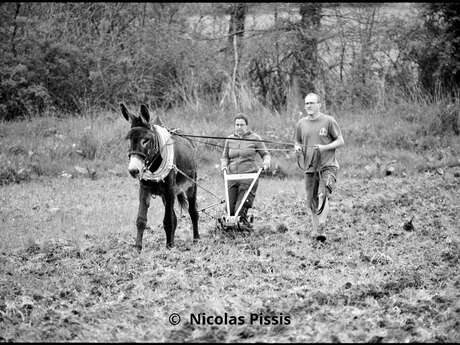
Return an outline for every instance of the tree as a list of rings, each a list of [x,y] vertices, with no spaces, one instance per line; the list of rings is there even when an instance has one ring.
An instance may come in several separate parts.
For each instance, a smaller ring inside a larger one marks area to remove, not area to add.
[[[294,70],[294,74],[298,79],[298,85],[300,93],[304,96],[310,92],[322,93],[318,88],[318,77],[319,73],[318,54],[318,36],[320,31],[322,11],[322,3],[316,3],[302,2],[300,5],[299,11],[301,18],[296,31],[297,33],[297,38],[298,48],[294,55],[296,59]]]
[[[227,58],[234,63],[228,64],[234,68],[232,68],[231,91],[230,91],[234,106],[236,109],[238,106],[238,102],[236,94],[237,83],[240,81],[239,71],[239,67],[243,51],[243,43],[242,39],[244,35],[245,22],[248,6],[244,3],[236,3],[231,5],[230,6],[230,14],[227,47]]]
[[[454,96],[456,91],[460,85],[460,4],[456,3],[431,3],[426,5],[422,13],[425,19],[424,24],[425,31],[424,44],[419,46],[415,53],[417,57],[420,68],[420,79],[422,86],[427,93],[434,95],[438,89],[447,90]]]

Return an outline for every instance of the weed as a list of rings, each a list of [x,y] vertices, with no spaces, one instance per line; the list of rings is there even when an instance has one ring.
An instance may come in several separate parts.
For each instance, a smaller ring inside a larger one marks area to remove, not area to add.
[[[430,125],[430,132],[441,135],[451,134],[452,133],[456,135],[460,134],[459,126],[460,126],[460,104],[449,104],[447,105],[442,105],[437,111],[433,120]]]
[[[84,133],[80,139],[79,144],[80,151],[82,156],[87,159],[91,160],[95,159],[98,146],[98,143],[95,138],[91,133],[87,132],[88,133]]]

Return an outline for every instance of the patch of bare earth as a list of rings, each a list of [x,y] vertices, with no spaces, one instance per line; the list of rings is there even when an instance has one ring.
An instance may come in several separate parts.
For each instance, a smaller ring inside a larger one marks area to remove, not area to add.
[[[77,180],[71,200],[67,198],[68,182],[56,182],[54,194],[42,195],[40,205],[53,202],[53,206],[73,211],[65,218],[44,208],[32,211],[28,220],[17,217],[14,226],[8,217],[22,208],[33,207],[37,193],[51,187],[31,183],[29,193],[21,193],[21,184],[2,188],[9,201],[2,204],[2,239],[12,235],[10,230],[40,222],[41,241],[29,241],[13,249],[4,244],[0,258],[0,341],[177,341],[254,342],[259,341],[324,342],[402,342],[459,341],[460,284],[459,273],[459,179],[448,172],[443,175],[422,174],[405,178],[389,177],[377,179],[341,178],[333,195],[328,239],[324,245],[318,245],[309,238],[310,225],[303,201],[303,183],[298,180],[261,179],[255,207],[255,230],[248,236],[228,236],[214,231],[216,217],[224,213],[223,207],[201,214],[202,241],[193,245],[188,217],[180,218],[176,236],[176,247],[170,251],[165,248],[165,235],[160,225],[162,213],[159,199],[153,200],[149,217],[150,230],[144,236],[144,251],[138,255],[133,249],[137,191],[128,177],[100,181]],[[243,324],[197,324],[192,316],[243,316]],[[213,191],[222,191],[221,177],[210,176],[201,181]],[[217,201],[199,190],[200,208]],[[180,314],[181,322],[173,327],[168,320],[171,313]],[[74,236],[62,230],[74,225]],[[403,226],[413,217],[412,227]],[[111,223],[110,228],[103,228],[103,223]],[[251,324],[250,314],[257,315]]]

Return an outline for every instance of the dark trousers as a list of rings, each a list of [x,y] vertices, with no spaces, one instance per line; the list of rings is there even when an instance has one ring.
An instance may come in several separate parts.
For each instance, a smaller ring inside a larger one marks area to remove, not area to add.
[[[325,196],[329,196],[332,192],[335,186],[338,169],[334,167],[327,167],[321,171],[321,175],[319,176],[315,173],[306,173],[305,175],[306,197],[306,201],[309,208],[315,213],[321,205],[320,204],[319,195]]]
[[[252,181],[240,180],[238,181],[229,181],[228,188],[229,197],[230,215],[233,216],[237,210],[246,192],[249,188]],[[254,185],[245,202],[241,210],[239,215],[246,218],[247,209],[252,207],[258,185],[258,179]]]

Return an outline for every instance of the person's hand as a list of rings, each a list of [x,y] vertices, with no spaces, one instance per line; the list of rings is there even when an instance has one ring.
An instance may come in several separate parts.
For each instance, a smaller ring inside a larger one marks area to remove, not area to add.
[[[296,154],[298,154],[302,152],[302,147],[300,145],[296,144],[294,146],[294,150]]]
[[[268,171],[270,168],[270,163],[266,162],[264,162],[263,165],[263,169],[264,171]]]
[[[317,145],[315,145],[312,147],[316,150],[317,148],[320,152],[324,152],[325,150],[325,145],[315,144]]]
[[[227,171],[227,166],[222,166],[221,169],[222,172]]]

